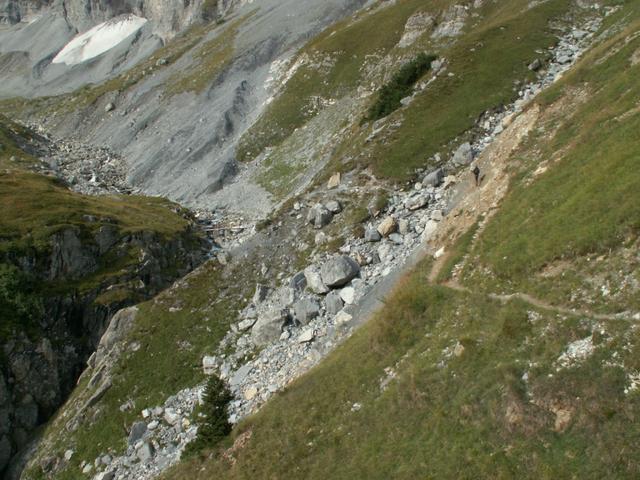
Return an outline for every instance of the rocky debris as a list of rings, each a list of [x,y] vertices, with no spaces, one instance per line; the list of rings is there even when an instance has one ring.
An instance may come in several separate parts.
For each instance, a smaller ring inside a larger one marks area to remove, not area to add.
[[[397,230],[397,222],[395,218],[391,216],[387,216],[377,227],[377,231],[382,237],[386,237]]]
[[[420,195],[413,197],[408,200],[406,205],[408,210],[412,211],[417,210],[423,208],[427,206],[429,202],[429,197],[426,195]]]
[[[270,290],[267,286],[259,284],[257,286],[256,284],[256,289],[253,298],[253,305],[257,305],[261,303],[266,299],[268,295]]]
[[[128,442],[129,445],[135,445],[143,436],[146,432],[147,426],[146,422],[142,421],[136,421],[132,426],[129,433]]]
[[[380,233],[376,228],[370,227],[365,230],[365,234],[364,238],[366,242],[378,242],[382,239],[382,235]]]
[[[426,12],[417,12],[409,17],[405,25],[404,32],[398,44],[398,47],[403,48],[409,47],[411,45],[422,35],[435,25],[435,20],[433,16]]]
[[[61,140],[52,138],[38,125],[27,125],[40,134],[44,140],[39,146],[42,150],[40,155],[41,161],[40,165],[34,168],[41,173],[56,176],[65,182],[71,189],[80,193],[93,195],[130,194],[136,192],[127,182],[128,165],[122,157],[107,148],[89,145],[69,139]],[[104,109],[109,112],[115,108],[114,103],[109,103]]]
[[[307,221],[316,228],[319,229],[329,224],[333,217],[333,213],[323,205],[320,203],[316,203],[309,211],[307,217]]]
[[[307,343],[312,341],[315,337],[314,330],[310,328],[306,329],[299,335],[297,339],[298,343]]]
[[[115,110],[115,104],[111,102],[107,103],[104,110],[105,110],[105,113],[108,113],[114,110]]]
[[[342,309],[344,304],[339,292],[337,291],[332,291],[325,297],[326,313],[329,315],[335,315]]]
[[[327,202],[326,201],[325,206],[331,213],[336,214],[340,213],[342,210],[342,206],[339,201],[335,200],[331,200]]]
[[[321,277],[324,284],[331,288],[339,287],[344,285],[357,276],[360,271],[360,266],[354,260],[347,256],[338,256],[324,263],[321,268]]]

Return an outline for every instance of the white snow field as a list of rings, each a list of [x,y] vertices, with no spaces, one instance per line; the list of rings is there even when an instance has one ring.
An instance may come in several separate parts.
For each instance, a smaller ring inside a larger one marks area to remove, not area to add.
[[[51,63],[63,63],[69,66],[78,64],[95,57],[109,50],[131,35],[139,30],[147,21],[147,19],[133,15],[124,15],[102,23],[83,33],[75,36],[55,57]]]

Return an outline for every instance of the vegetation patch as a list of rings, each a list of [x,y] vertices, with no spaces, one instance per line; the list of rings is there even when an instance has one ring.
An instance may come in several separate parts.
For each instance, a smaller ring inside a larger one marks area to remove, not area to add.
[[[380,89],[377,100],[370,108],[364,120],[374,121],[384,117],[401,107],[401,100],[411,94],[414,85],[430,68],[432,62],[437,58],[433,55],[428,55],[423,52],[407,63],[403,65],[397,73],[393,76],[391,80]]]

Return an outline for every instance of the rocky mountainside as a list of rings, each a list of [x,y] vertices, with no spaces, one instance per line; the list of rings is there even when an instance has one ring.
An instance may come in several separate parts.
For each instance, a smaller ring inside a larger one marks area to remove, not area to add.
[[[20,306],[10,331],[45,306],[80,362],[66,378],[78,378],[76,386],[33,443],[6,470],[6,478],[91,478],[96,480],[170,478],[636,478],[640,465],[632,452],[640,404],[637,323],[640,318],[638,127],[640,6],[627,0],[524,0],[284,1],[223,3],[104,2],[51,4],[13,3],[31,23],[14,19],[0,33],[3,109],[19,122],[8,129],[17,147],[39,161],[11,153],[0,194],[17,205],[10,254],[2,258]],[[234,430],[195,456],[190,449],[207,419],[205,386],[212,375],[221,378],[233,398],[224,411]],[[52,397],[47,387],[24,396],[20,361],[9,361],[12,428],[22,429],[36,395]],[[31,185],[32,178],[80,203],[62,220],[55,209],[24,215],[24,206],[49,190]],[[198,266],[202,243],[193,236],[193,215],[154,194],[198,209],[199,222],[212,237],[211,259]],[[55,306],[77,298],[93,335],[80,339],[67,311],[41,301],[45,291]],[[49,349],[22,326],[35,366]],[[2,436],[4,445],[21,446],[19,429]],[[16,239],[26,230],[33,238],[24,246]],[[62,386],[51,413],[70,388]]]

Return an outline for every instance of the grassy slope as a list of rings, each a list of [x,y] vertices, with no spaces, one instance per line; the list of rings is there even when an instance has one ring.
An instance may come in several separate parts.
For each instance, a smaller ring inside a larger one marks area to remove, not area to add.
[[[464,279],[478,292],[457,292],[444,287],[428,285],[429,262],[421,264],[397,290],[382,312],[318,367],[299,380],[235,430],[234,437],[251,430],[253,435],[246,446],[235,453],[235,466],[215,452],[177,467],[164,478],[536,478],[638,478],[640,463],[635,447],[640,436],[637,418],[640,413],[639,391],[624,392],[640,369],[640,338],[631,317],[602,323],[587,317],[553,313],[519,301],[504,303],[489,299],[483,291],[505,285],[536,286],[526,280],[555,258],[565,258],[578,269],[584,254],[606,253],[611,262],[624,244],[636,245],[640,182],[637,171],[637,70],[628,60],[640,46],[636,38],[625,45],[626,35],[640,29],[635,25],[582,60],[580,68],[542,102],[574,100],[570,92],[582,86],[591,93],[573,116],[558,114],[556,124],[535,136],[513,158],[513,168],[520,171],[506,200],[473,247],[467,238],[456,249],[458,254],[470,247],[478,268],[467,270]],[[557,360],[570,342],[591,336],[596,347],[593,356],[568,368],[558,368]],[[561,276],[545,280],[546,291],[565,291],[568,280]],[[382,393],[379,386],[388,366],[398,371],[398,378]],[[547,172],[534,179],[530,175],[539,163],[550,160]],[[619,298],[620,308],[636,308],[636,300]],[[628,3],[621,15],[639,13]],[[602,62],[595,61],[618,47],[622,48]],[[458,343],[465,347],[460,357],[452,353]],[[360,411],[351,411],[355,402],[362,404]],[[482,274],[488,265],[496,275]],[[605,297],[597,305],[611,307]]]
[[[640,95],[639,65],[632,65],[630,58],[640,47],[639,38],[628,41],[624,39],[640,27],[636,22],[625,32],[590,53],[578,69],[543,97],[542,102],[549,103],[567,91],[577,97],[576,91],[587,97],[568,118],[557,118],[546,128],[558,130],[548,142],[543,139],[549,133],[541,130],[520,155],[522,162],[514,191],[506,200],[500,213],[488,226],[474,252],[476,268],[468,267],[465,275],[469,284],[481,283],[490,288],[500,288],[507,291],[525,290],[557,303],[578,307],[587,303],[597,310],[609,311],[640,310],[640,297],[625,292],[633,281],[640,282],[640,260],[634,255],[622,259],[625,250],[634,251],[640,229],[640,171],[638,167],[638,145],[640,141],[640,117],[637,112],[637,100]],[[539,166],[541,161],[553,158],[555,152],[562,152],[562,162],[543,173],[531,184],[532,174]],[[561,281],[554,275],[543,275],[544,269],[555,265],[561,269]],[[607,283],[613,295],[602,296],[598,288]],[[586,295],[576,295],[576,291],[584,291]],[[599,60],[608,56],[604,64]]]

